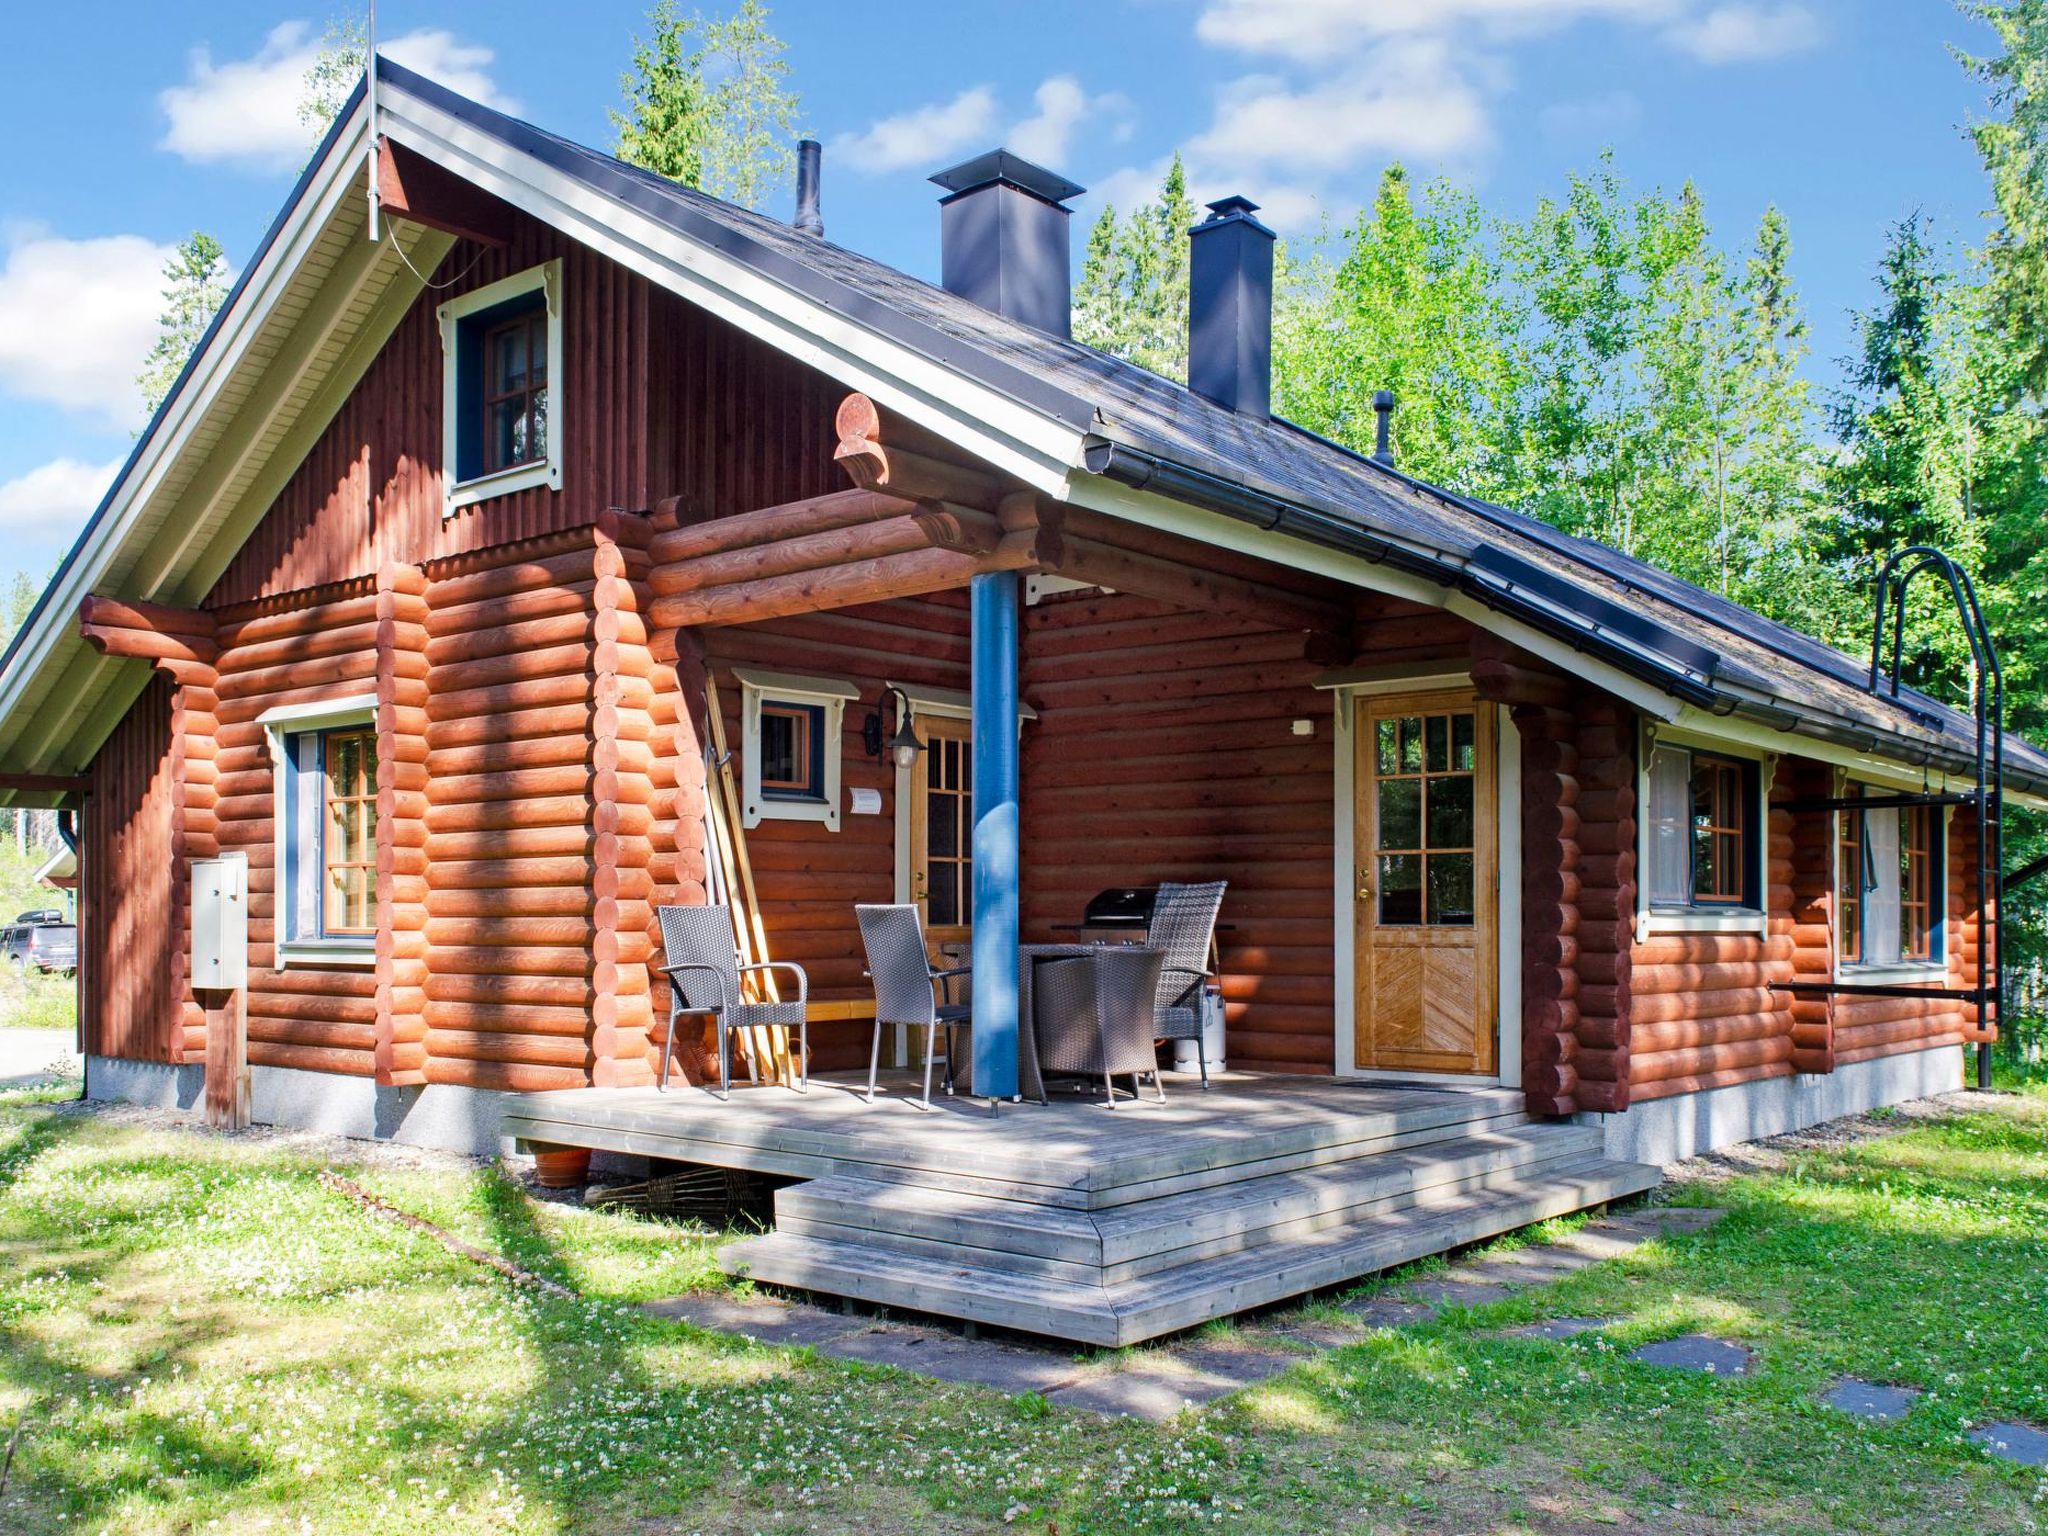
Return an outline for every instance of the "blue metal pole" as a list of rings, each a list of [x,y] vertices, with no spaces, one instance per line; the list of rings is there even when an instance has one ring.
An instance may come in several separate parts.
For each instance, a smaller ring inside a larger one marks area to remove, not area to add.
[[[994,1101],[1018,1095],[1019,788],[1018,744],[1019,578],[1014,572],[978,574],[971,579],[973,776],[974,816],[972,851],[973,918],[972,941],[972,1063],[974,1091]]]

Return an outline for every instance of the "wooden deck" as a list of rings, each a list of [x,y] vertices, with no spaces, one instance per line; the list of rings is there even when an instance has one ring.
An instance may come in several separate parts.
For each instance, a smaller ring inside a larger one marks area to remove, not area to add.
[[[779,1088],[737,1088],[727,1104],[698,1089],[588,1089],[524,1096],[508,1105],[504,1129],[516,1138],[765,1172],[801,1180],[777,1192],[775,1231],[727,1245],[720,1257],[727,1270],[768,1282],[1096,1344],[1128,1344],[1323,1287],[1654,1186],[1657,1169],[1603,1159],[1594,1129],[1528,1121],[1519,1092],[1352,1085],[1308,1077],[1222,1075],[1213,1091],[1171,1083],[1168,1103],[1124,1100],[1113,1114],[1097,1100],[1007,1106],[993,1117],[979,1101],[943,1100],[923,1113],[898,1078],[872,1107],[846,1082],[820,1078],[804,1096]]]

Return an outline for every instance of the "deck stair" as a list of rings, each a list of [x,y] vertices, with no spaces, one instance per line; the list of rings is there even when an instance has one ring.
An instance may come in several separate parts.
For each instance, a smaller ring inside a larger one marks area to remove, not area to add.
[[[1518,1113],[1423,1127],[1386,1126],[1384,1136],[1326,1146],[1316,1152],[1098,1184],[1083,1206],[1029,1199],[1009,1180],[986,1192],[927,1184],[913,1177],[829,1176],[779,1191],[774,1232],[727,1246],[721,1264],[755,1279],[1101,1345],[1125,1345],[1316,1289],[1653,1187],[1658,1170],[1602,1158],[1597,1128],[1529,1123]]]
[[[587,1090],[528,1096],[509,1105],[505,1130],[524,1141],[580,1145],[773,1173],[802,1180],[777,1191],[775,1230],[724,1247],[722,1266],[761,1281],[1092,1344],[1121,1346],[1321,1288],[1654,1187],[1658,1169],[1605,1159],[1596,1127],[1530,1121],[1517,1091],[1397,1090],[1301,1079],[1235,1077],[1207,1095],[1182,1089],[1165,1104],[1021,1106],[996,1117],[957,1101],[929,1115],[899,1101],[874,1104],[822,1083],[809,1096],[754,1089],[724,1104],[695,1091]]]

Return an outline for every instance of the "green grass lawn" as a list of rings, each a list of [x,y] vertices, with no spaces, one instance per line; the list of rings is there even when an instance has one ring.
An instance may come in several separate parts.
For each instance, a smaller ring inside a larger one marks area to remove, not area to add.
[[[76,981],[73,977],[18,971],[12,965],[0,964],[0,1028],[73,1031],[76,1027],[77,1013]]]
[[[24,1422],[0,1529],[39,1532],[852,1532],[1433,1531],[2024,1532],[2048,1520],[2042,1477],[1991,1461],[1963,1438],[1967,1424],[2048,1413],[2048,1095],[1874,1140],[1696,1194],[1735,1211],[1709,1233],[1659,1242],[1531,1295],[1400,1333],[1369,1333],[1227,1403],[1163,1427],[1122,1422],[696,1332],[640,1314],[631,1303],[719,1280],[706,1235],[532,1201],[495,1171],[369,1163],[349,1173],[390,1200],[576,1288],[578,1300],[515,1286],[411,1230],[372,1218],[317,1181],[326,1161],[263,1138],[222,1138],[31,1102],[0,1098],[0,1432]],[[1622,1360],[1632,1344],[1696,1328],[1748,1341],[1762,1353],[1756,1376],[1717,1383]],[[1916,1411],[1893,1426],[1866,1427],[1816,1406],[1815,1397],[1842,1370],[1928,1389]],[[1609,1336],[1561,1344],[1513,1339],[1500,1330],[1542,1314],[1624,1318]]]

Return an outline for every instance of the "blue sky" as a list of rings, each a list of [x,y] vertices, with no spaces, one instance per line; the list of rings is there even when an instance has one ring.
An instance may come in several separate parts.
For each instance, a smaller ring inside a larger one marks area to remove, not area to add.
[[[1006,4],[782,0],[771,21],[786,41],[807,129],[824,141],[827,236],[924,276],[936,275],[936,214],[927,172],[1003,142],[1090,186],[1082,212],[1150,190],[1173,150],[1184,152],[1198,196],[1249,195],[1286,234],[1355,208],[1390,159],[1471,182],[1494,208],[1517,213],[1611,144],[1624,175],[1643,187],[1697,181],[1723,244],[1741,247],[1769,202],[1791,219],[1797,279],[1814,324],[1816,380],[1831,383],[1888,224],[1920,207],[1952,241],[1979,239],[1985,182],[1961,130],[1982,100],[1948,47],[1986,48],[1989,36],[1939,0],[1054,0]],[[270,0],[210,0],[204,7],[103,1],[14,8],[0,109],[0,140],[14,146],[0,204],[0,561],[43,578],[75,534],[141,422],[132,378],[154,333],[161,264],[173,242],[197,227],[217,235],[236,264],[245,259],[288,188],[303,149],[291,116],[300,72],[330,10]],[[379,33],[393,55],[573,138],[609,145],[608,119],[644,6],[636,0],[499,0],[486,7],[439,0],[382,0]]]

